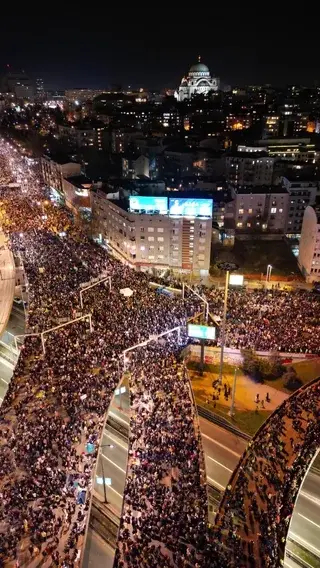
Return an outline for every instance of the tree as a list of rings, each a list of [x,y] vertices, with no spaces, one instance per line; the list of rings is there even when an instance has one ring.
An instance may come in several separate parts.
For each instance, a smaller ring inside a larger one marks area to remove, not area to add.
[[[243,359],[242,368],[244,373],[248,375],[258,382],[263,382],[264,377],[266,369],[265,368],[265,363],[262,359],[257,357],[256,352],[250,349],[246,349],[241,351]]]
[[[274,378],[275,379],[280,377],[285,373],[286,369],[282,362],[282,360],[278,352],[274,351],[271,355],[269,359],[269,366],[270,378]]]
[[[289,367],[287,371],[283,374],[284,385],[288,390],[293,391],[297,390],[298,389],[302,386],[303,382],[299,376],[298,376],[296,371],[293,367]]]

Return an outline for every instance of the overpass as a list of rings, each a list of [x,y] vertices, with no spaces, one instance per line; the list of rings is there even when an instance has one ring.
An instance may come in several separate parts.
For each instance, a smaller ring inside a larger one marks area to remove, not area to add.
[[[221,551],[226,566],[240,565],[244,567],[273,568],[283,566],[287,536],[295,504],[301,485],[319,447],[320,433],[320,377],[304,386],[286,400],[261,427],[249,444],[232,476],[229,484],[225,492],[216,517],[216,525],[211,534],[211,539],[215,542],[218,538],[222,544]]]

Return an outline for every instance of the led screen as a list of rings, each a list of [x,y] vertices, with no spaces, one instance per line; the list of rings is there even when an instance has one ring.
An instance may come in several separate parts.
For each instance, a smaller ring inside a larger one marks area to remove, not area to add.
[[[207,339],[214,340],[215,338],[215,331],[216,331],[215,327],[210,327],[203,325],[188,324],[188,336],[191,337],[201,339]]]
[[[142,196],[130,196],[129,201],[129,206],[130,210],[134,212],[141,211],[152,212],[157,211],[161,214],[167,214],[168,208],[168,197],[160,197],[152,196],[148,197]]]
[[[244,276],[239,274],[230,274],[229,281],[230,285],[241,286],[243,285],[244,280]]]
[[[212,217],[213,199],[203,199],[181,198],[169,198],[169,214],[173,216],[203,217]]]

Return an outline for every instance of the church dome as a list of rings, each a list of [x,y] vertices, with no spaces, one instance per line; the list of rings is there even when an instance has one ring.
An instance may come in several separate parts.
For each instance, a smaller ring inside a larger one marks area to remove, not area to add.
[[[201,75],[205,73],[205,74],[210,75],[210,73],[209,68],[204,64],[199,62],[196,64],[191,66],[191,67],[189,70],[189,74],[201,74]]]

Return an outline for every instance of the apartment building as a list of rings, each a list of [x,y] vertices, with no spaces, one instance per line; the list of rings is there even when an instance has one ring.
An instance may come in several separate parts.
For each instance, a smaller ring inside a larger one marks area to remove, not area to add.
[[[93,236],[108,247],[115,256],[137,270],[148,271],[152,269],[162,270],[171,269],[177,273],[193,273],[204,276],[208,274],[210,265],[212,222],[212,217],[186,215],[182,213],[176,214],[178,198],[174,194],[174,204],[170,210],[170,197],[160,197],[166,205],[160,210],[158,205],[147,209],[133,210],[128,200],[108,200],[106,193],[100,190],[94,190],[92,194],[92,218]],[[154,200],[154,203],[159,203],[159,197],[149,197],[144,199]],[[192,201],[211,201],[212,211],[212,200],[193,199]]]
[[[63,195],[63,178],[67,178],[73,176],[81,175],[81,164],[74,162],[67,156],[63,154],[55,154],[50,157],[45,155],[41,156],[40,165],[44,182],[47,186]]]
[[[298,262],[300,268],[307,282],[320,282],[320,210],[311,206],[307,206],[304,213],[299,249]]]
[[[289,194],[287,189],[280,186],[262,186],[250,187],[234,187],[232,191],[232,195],[234,199],[234,217],[236,230],[249,232],[254,231],[267,231],[271,233],[282,233],[286,230],[289,201]]]
[[[263,185],[271,185],[273,176],[274,159],[268,156],[268,153],[256,148],[252,152],[250,148],[242,146],[238,151],[226,156],[226,178],[229,183],[236,185],[246,186],[250,185],[254,186]]]
[[[286,175],[281,178],[282,184],[288,190],[290,197],[288,216],[288,222],[286,231],[290,235],[299,235],[301,232],[305,209],[309,205],[311,206],[315,204],[318,190],[318,185],[317,181],[301,176],[300,177],[293,173],[292,175]]]

